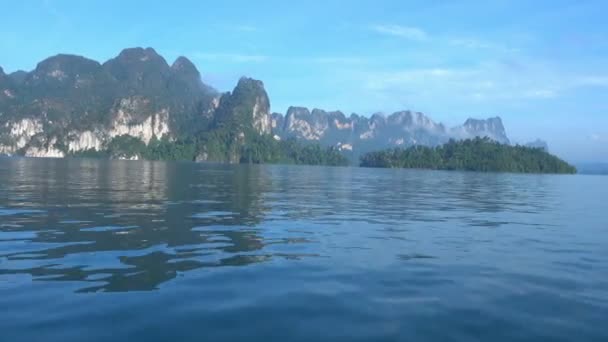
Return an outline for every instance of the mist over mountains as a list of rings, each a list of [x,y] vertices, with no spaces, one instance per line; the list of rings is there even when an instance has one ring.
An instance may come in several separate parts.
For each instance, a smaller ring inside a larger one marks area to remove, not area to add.
[[[377,113],[369,117],[356,114],[346,115],[339,111],[290,107],[286,113],[270,113],[270,99],[262,82],[243,77],[232,92],[223,94],[202,82],[200,73],[193,63],[185,57],[179,57],[171,65],[152,48],[130,48],[122,51],[118,56],[103,63],[79,56],[62,54],[51,57],[39,63],[34,71],[6,74],[0,67],[0,154],[48,157],[62,157],[74,152],[104,150],[115,138],[129,136],[147,144],[154,140],[173,140],[197,135],[227,125],[238,134],[270,135],[276,140],[295,139],[304,142],[315,143],[358,155],[371,151],[394,147],[406,147],[414,145],[436,146],[453,139],[488,137],[505,145],[510,142],[500,117],[484,119],[469,119],[460,126],[448,127],[434,121],[422,113],[405,110],[386,115]]]

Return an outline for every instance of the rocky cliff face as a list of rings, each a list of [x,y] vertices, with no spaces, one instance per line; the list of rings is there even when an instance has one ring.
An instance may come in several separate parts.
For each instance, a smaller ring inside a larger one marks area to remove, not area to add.
[[[252,128],[258,134],[272,134],[273,119],[270,113],[270,102],[267,94],[261,81],[243,77],[238,83],[233,92],[222,95],[215,113],[215,126],[230,126],[237,130],[244,131]]]
[[[478,137],[487,137],[500,143],[505,144],[509,144],[510,142],[506,134],[506,132],[500,117],[495,117],[484,120],[472,119],[468,119],[462,126],[452,129],[452,134],[455,138],[464,139]]]
[[[540,139],[535,139],[537,140],[525,144],[526,147],[535,148],[541,149],[546,152],[549,152],[549,148],[548,143]]]
[[[434,146],[447,142],[450,138],[461,139],[487,136],[502,143],[509,143],[500,118],[494,118],[486,120],[468,120],[464,125],[447,130],[443,124],[437,123],[422,113],[409,111],[400,111],[387,116],[379,113],[373,115],[369,118],[353,114],[347,118],[341,111],[329,112],[318,109],[309,110],[303,107],[290,107],[285,116],[275,113],[272,117],[273,133],[280,139],[291,138],[320,143],[327,146],[334,146],[344,150],[353,150],[361,153],[393,147],[405,147],[416,145]]]
[[[59,157],[71,152],[103,149],[114,137],[126,135],[138,138],[147,144],[153,139],[171,138],[196,133],[210,125],[219,100],[217,92],[202,82],[200,74],[194,65],[184,57],[179,57],[171,66],[151,48],[135,48],[123,50],[117,57],[102,64],[84,57],[60,54],[40,62],[35,70],[28,73],[20,72],[9,75],[0,70],[0,153]]]
[[[39,120],[27,119],[23,119],[18,121],[4,123],[3,128],[4,134],[1,138],[0,143],[0,154],[6,154],[10,155],[14,154],[21,149],[24,148],[33,137],[43,132],[43,125]]]
[[[276,140],[291,138],[335,147],[358,154],[393,147],[407,147],[413,145],[435,146],[453,138],[460,139],[486,136],[502,143],[510,143],[500,118],[481,120],[469,119],[461,126],[449,129],[419,112],[401,111],[390,115],[374,114],[370,118],[353,114],[347,117],[343,112],[299,107],[290,107],[286,114],[270,113],[270,101],[262,82],[249,78],[241,78],[233,91],[221,95],[201,81],[201,76],[194,64],[184,57],[177,58],[171,65],[152,48],[133,48],[124,50],[116,57],[102,63],[79,56],[60,54],[44,60],[32,72],[18,72],[8,75],[0,68],[0,153],[59,157],[76,152],[105,150],[116,137],[129,136],[146,145],[156,139],[173,139],[196,136],[215,131],[220,135],[227,133],[230,150],[236,151],[253,136],[272,134]],[[199,159],[206,160],[206,154],[205,145]]]

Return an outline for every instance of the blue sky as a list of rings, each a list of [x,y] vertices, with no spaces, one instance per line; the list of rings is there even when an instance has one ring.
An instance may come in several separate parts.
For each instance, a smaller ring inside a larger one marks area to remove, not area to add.
[[[513,1],[404,1],[331,1],[162,1],[148,2],[107,0],[103,1],[43,0],[18,1],[0,0],[3,16],[0,22],[0,65],[8,72],[20,69],[31,70],[44,58],[61,52],[79,54],[101,61],[114,57],[124,48],[136,46],[153,47],[171,63],[179,55],[187,56],[197,65],[205,81],[222,91],[231,90],[240,76],[245,75],[264,80],[274,111],[284,112],[289,105],[297,105],[364,114],[410,109],[424,112],[436,120],[451,126],[462,123],[467,117],[502,116],[512,141],[524,143],[539,138],[547,140],[553,152],[572,161],[608,161],[608,30],[606,1]]]

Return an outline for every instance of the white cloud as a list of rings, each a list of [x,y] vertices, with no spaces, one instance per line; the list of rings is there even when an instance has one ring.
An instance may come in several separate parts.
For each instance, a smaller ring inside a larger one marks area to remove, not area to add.
[[[215,61],[226,61],[236,63],[258,63],[265,62],[270,59],[268,56],[262,55],[252,55],[232,53],[207,53],[197,52],[192,54],[192,57],[197,59]]]
[[[513,103],[542,100],[554,99],[571,89],[575,75],[560,73],[559,70],[544,69],[533,64],[527,65],[525,72],[514,73],[510,66],[503,63],[489,62],[467,67],[414,68],[376,71],[362,70],[353,73],[355,78],[354,82],[359,82],[368,92],[390,94],[395,97],[406,97],[416,102],[428,102],[432,103],[438,99],[462,103],[507,101]]]
[[[429,35],[425,31],[421,29],[416,27],[412,27],[396,25],[375,25],[370,28],[374,31],[381,34],[394,36],[411,40],[420,41],[424,41],[429,39]]]

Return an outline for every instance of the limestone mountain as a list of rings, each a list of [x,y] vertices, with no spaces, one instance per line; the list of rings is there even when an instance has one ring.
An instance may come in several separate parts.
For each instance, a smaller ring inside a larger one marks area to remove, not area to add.
[[[319,109],[309,110],[303,107],[290,107],[285,116],[273,112],[272,119],[273,133],[280,138],[294,138],[305,141],[316,142],[328,146],[334,146],[342,150],[355,151],[357,155],[372,151],[395,147],[406,147],[414,145],[436,146],[453,139],[457,140],[478,137],[487,137],[498,142],[508,144],[509,142],[501,119],[497,117],[484,120],[469,119],[461,126],[448,129],[442,124],[434,121],[422,113],[409,111],[396,112],[388,116],[380,113],[374,114],[369,118],[353,114],[347,117],[340,111],[327,112]]]
[[[214,113],[214,120],[209,130],[198,137],[199,141],[198,151],[195,160],[200,161],[215,161],[233,163],[237,163],[243,160],[248,153],[248,148],[261,145],[268,149],[277,144],[270,136],[272,130],[269,98],[261,81],[244,77],[239,80],[237,85],[232,92],[224,93],[219,100],[219,104]],[[262,152],[266,154],[267,150]]]
[[[504,144],[509,143],[501,118],[482,120],[469,119],[463,125],[449,129],[422,113],[402,110],[389,115],[378,113],[369,117],[352,114],[348,116],[342,112],[291,106],[285,114],[270,113],[270,100],[261,81],[242,77],[233,91],[222,94],[202,82],[200,73],[192,62],[185,57],[178,57],[171,65],[153,49],[137,47],[123,50],[114,58],[102,63],[81,56],[61,54],[43,60],[30,72],[19,71],[8,75],[0,67],[0,154],[21,154],[29,156],[62,156],[90,151],[124,150],[125,144],[140,150],[154,142],[162,141],[188,145],[187,151],[179,155],[191,154],[191,145],[197,145],[197,159],[239,161],[246,155],[248,160],[269,160],[263,149],[275,145],[265,139],[277,141],[293,140],[306,143],[313,143],[347,152],[353,157],[369,152],[394,147],[406,147],[414,145],[438,146],[452,139],[487,137]],[[253,144],[260,148],[246,150],[247,144]]]
[[[500,117],[495,117],[484,120],[472,119],[468,119],[462,126],[454,128],[451,133],[455,137],[461,139],[467,139],[477,137],[487,137],[502,144],[511,144],[507,136],[504,126]]]
[[[22,70],[18,70],[8,75],[14,83],[18,85],[23,83],[28,73]]]
[[[51,57],[39,63],[34,71],[10,76],[0,73],[0,153],[32,155],[61,156],[67,153],[88,150],[99,150],[117,136],[126,135],[135,137],[147,144],[151,139],[174,138],[193,134],[208,127],[212,122],[219,95],[214,89],[203,83],[196,67],[184,57],[179,57],[171,67],[154,49],[133,48],[123,50],[118,56],[102,64],[80,56],[62,54]]]
[[[547,142],[543,140],[539,139],[537,139],[524,145],[527,147],[536,148],[541,149],[546,152],[549,152],[549,147]]]
[[[270,134],[272,131],[270,109],[270,101],[268,96],[261,81],[243,77],[239,81],[232,93],[226,93],[221,96],[218,107],[215,112],[215,127],[228,126],[233,130],[243,131],[252,128],[259,134]]]

